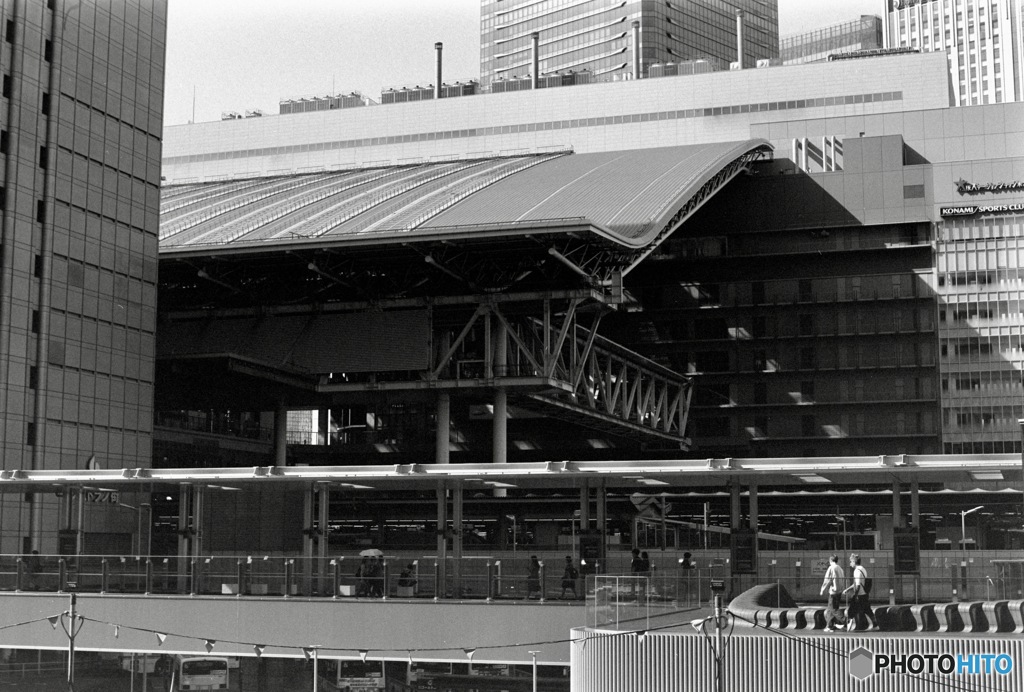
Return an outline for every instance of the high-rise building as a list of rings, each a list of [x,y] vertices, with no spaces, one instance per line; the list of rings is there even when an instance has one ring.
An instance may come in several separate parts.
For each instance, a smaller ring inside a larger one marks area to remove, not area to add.
[[[926,51],[942,51],[948,54],[952,94],[955,105],[970,105],[1018,101],[1024,98],[1024,0],[886,0],[885,43],[886,48],[908,47]]]
[[[595,80],[626,78],[633,74],[634,55],[632,22],[640,21],[640,75],[646,76],[651,65],[702,59],[716,61],[725,70],[738,58],[738,34],[742,35],[744,67],[753,67],[757,60],[778,57],[778,0],[716,0],[656,3],[635,1],[621,2],[546,0],[531,3],[512,0],[481,0],[481,84],[486,86],[495,80],[519,77],[532,72],[532,33],[538,33],[539,73],[543,75],[559,71],[589,71]]]
[[[828,59],[829,55],[882,48],[883,42],[882,19],[874,15],[863,15],[857,19],[835,24],[803,33],[780,38],[780,58],[785,65],[814,62]]]
[[[0,443],[4,469],[116,468],[149,464],[151,448],[158,226],[166,5],[165,0],[93,0],[87,1],[0,2],[4,30],[2,112],[0,216],[0,379],[5,383],[0,401]],[[39,540],[41,512],[35,505],[30,519],[3,511],[3,537]]]

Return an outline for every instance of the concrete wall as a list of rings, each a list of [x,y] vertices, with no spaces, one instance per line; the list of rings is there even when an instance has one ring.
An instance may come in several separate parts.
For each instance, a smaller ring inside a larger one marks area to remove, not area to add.
[[[747,70],[446,99],[392,105],[173,126],[165,129],[163,171],[167,183],[280,174],[346,167],[391,164],[429,159],[570,147],[579,153],[749,139],[752,124],[846,117],[862,117],[948,107],[945,59],[939,53]]]

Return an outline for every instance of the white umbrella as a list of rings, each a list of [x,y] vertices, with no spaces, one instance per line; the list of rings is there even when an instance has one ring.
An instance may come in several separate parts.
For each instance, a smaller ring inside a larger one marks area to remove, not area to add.
[[[360,556],[367,557],[381,557],[385,554],[381,550],[374,548],[370,548],[372,549],[367,549],[360,552]]]

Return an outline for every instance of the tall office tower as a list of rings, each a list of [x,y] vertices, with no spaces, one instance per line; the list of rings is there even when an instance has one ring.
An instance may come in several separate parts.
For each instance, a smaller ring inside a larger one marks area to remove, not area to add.
[[[0,204],[0,381],[0,450],[4,470],[148,466],[151,446],[158,227],[166,0],[5,0],[0,5],[3,23],[2,78]],[[42,532],[40,502],[54,500],[38,496],[16,509],[8,501],[0,508],[5,552],[14,546],[15,535],[37,547]]]
[[[825,60],[830,55],[882,48],[883,42],[882,18],[874,15],[862,15],[857,19],[835,24],[803,33],[780,38],[780,58],[785,65],[800,64]]]
[[[587,70],[595,81],[631,77],[634,71],[634,21],[639,21],[640,76],[647,76],[648,68],[654,64],[702,59],[716,61],[725,70],[738,58],[738,36],[742,36],[744,67],[754,67],[758,59],[776,58],[778,54],[778,0],[683,0],[671,2],[584,0],[481,0],[481,84],[486,87],[493,81],[532,73],[532,34],[538,33],[539,74]],[[737,20],[737,11],[742,11],[741,20]]]
[[[953,104],[958,105],[973,105],[1024,100],[1024,0],[885,0],[887,13],[885,24],[885,47],[910,47],[925,51],[943,51],[948,53]]]

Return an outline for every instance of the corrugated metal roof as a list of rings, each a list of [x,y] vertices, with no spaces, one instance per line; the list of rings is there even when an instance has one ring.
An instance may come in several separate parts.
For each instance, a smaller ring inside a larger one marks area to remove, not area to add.
[[[704,184],[732,162],[754,150],[770,148],[766,140],[744,141],[577,155],[561,153],[433,163],[287,177],[166,187],[162,192],[160,242],[162,251],[263,247],[269,244],[324,242],[336,245],[350,239],[382,239],[471,235],[481,227],[494,226],[521,230],[541,221],[549,230],[559,218],[593,227],[614,242],[637,248],[653,241],[660,229]]]

